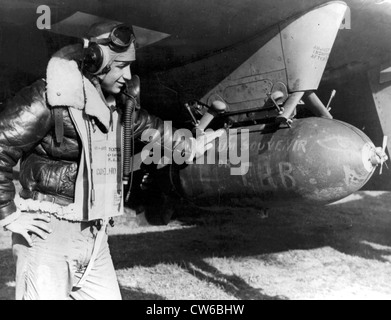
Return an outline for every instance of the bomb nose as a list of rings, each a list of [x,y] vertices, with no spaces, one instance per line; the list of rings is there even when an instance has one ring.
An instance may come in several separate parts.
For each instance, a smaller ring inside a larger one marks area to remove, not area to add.
[[[386,153],[386,150],[388,142],[388,137],[384,136],[383,142],[383,146],[381,147],[376,148],[372,148],[370,152],[370,161],[371,165],[375,168],[380,165],[381,166],[380,171],[380,175],[382,175],[383,170],[383,166],[384,164],[388,167],[386,163],[387,162],[389,158]]]

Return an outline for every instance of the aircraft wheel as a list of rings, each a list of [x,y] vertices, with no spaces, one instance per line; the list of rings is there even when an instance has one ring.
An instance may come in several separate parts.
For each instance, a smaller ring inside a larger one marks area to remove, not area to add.
[[[172,217],[174,214],[175,210],[172,204],[167,195],[162,194],[152,200],[150,204],[144,205],[144,212],[146,220],[149,224],[157,226],[166,225],[170,222]]]

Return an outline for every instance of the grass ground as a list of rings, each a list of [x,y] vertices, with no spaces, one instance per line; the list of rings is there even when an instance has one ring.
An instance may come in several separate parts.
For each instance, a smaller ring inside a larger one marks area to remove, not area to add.
[[[326,207],[301,206],[290,208],[272,210],[266,220],[255,208],[214,208],[208,212],[192,211],[191,218],[182,217],[163,227],[140,227],[133,215],[129,214],[125,219],[118,220],[115,228],[111,229],[110,244],[113,258],[124,299],[152,300],[174,300],[187,299],[204,300],[323,299],[391,299],[391,193],[359,192],[340,202]],[[9,235],[0,232],[0,299],[13,299],[14,289],[14,272]]]

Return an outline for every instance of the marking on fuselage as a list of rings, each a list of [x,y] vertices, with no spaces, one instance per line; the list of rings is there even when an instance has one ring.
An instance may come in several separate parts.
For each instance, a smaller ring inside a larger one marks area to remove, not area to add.
[[[249,171],[247,175],[242,176],[243,185],[247,188],[249,188],[256,193],[257,188],[261,190],[269,189],[277,190],[281,188],[288,190],[295,188],[298,184],[292,174],[295,166],[288,162],[280,162],[276,164],[269,161],[262,161],[255,165],[251,165]]]
[[[359,175],[356,171],[352,169],[348,166],[344,166],[345,180],[346,186],[351,187],[349,186],[353,186],[355,187],[360,184],[364,182],[367,179],[364,177]]]
[[[275,140],[277,141],[261,142],[253,142],[250,146],[250,150],[254,152],[258,152],[258,154],[260,154],[266,151],[275,152],[290,152],[288,151],[298,152],[300,151],[306,153],[307,151],[307,147],[308,141],[306,140],[294,140],[290,141],[282,140]]]
[[[326,138],[322,140],[318,140],[317,143],[322,147],[329,150],[339,151],[343,151],[347,150],[351,148],[351,140],[347,138],[335,136],[336,137]]]
[[[312,59],[320,61],[325,62],[328,60],[331,50],[330,48],[322,48],[318,46],[315,46],[312,53],[311,58]]]

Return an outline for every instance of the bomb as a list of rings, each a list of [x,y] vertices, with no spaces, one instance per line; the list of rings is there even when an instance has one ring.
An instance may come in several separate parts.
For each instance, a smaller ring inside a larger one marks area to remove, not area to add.
[[[362,188],[369,180],[380,163],[376,147],[366,135],[358,129],[344,122],[325,118],[313,117],[314,118],[295,119],[290,128],[283,128],[277,127],[267,132],[261,128],[252,128],[249,135],[249,140],[244,142],[240,139],[229,138],[229,143],[223,146],[221,141],[216,141],[215,153],[225,148],[235,148],[244,152],[249,151],[249,167],[246,174],[237,176],[231,175],[232,164],[228,163],[223,165],[215,164],[192,164],[181,170],[171,170],[171,180],[182,195],[200,205],[229,205],[233,199],[240,201],[257,201],[268,207],[284,206],[302,203],[321,204],[328,204],[346,197]]]

